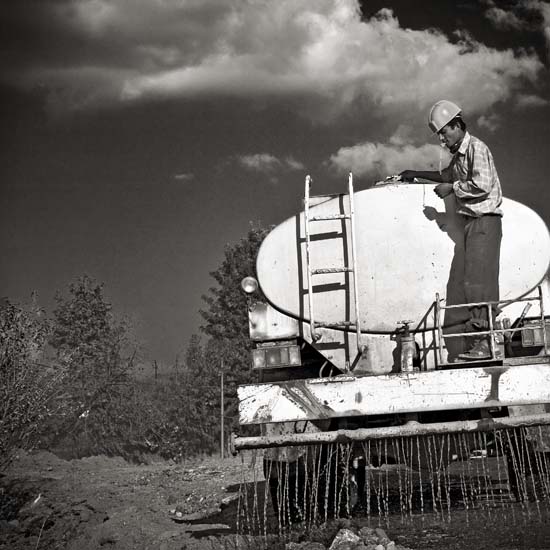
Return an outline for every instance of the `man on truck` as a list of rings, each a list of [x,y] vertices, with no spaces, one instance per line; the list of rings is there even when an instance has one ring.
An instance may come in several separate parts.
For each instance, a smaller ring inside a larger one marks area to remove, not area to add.
[[[438,135],[442,146],[446,146],[453,155],[448,167],[441,171],[427,171],[405,170],[399,175],[403,181],[411,181],[415,178],[427,179],[439,183],[434,190],[438,197],[444,198],[454,193],[456,200],[457,213],[464,218],[464,291],[466,303],[475,303],[499,300],[499,264],[502,233],[502,190],[491,152],[486,144],[468,133],[459,105],[447,100],[440,100],[432,108],[429,115],[429,128]],[[470,339],[470,349],[458,357],[464,360],[483,360],[491,357],[488,337],[473,335]],[[470,318],[466,324],[466,331],[471,332],[488,330],[488,307],[472,306],[470,310]],[[493,317],[497,315],[493,306]]]

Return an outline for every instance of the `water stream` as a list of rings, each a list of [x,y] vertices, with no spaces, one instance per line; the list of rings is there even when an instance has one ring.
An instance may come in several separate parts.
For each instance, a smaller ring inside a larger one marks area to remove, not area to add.
[[[332,444],[321,446],[305,447],[298,461],[290,462],[264,461],[265,482],[259,479],[252,484],[242,483],[238,509],[237,528],[242,534],[264,535],[278,531],[282,535],[297,527],[313,528],[333,518],[352,517],[369,525],[381,525],[403,536],[403,545],[407,534],[414,539],[430,532],[434,542],[466,527],[474,537],[469,541],[463,536],[465,546],[444,546],[448,548],[470,548],[476,533],[479,541],[505,533],[503,545],[494,548],[507,548],[506,541],[514,540],[514,532],[535,535],[550,526],[550,453],[536,452],[536,442],[543,437],[542,427],[499,430],[487,433],[430,435],[367,441],[360,444]],[[529,548],[550,548],[550,541],[545,547],[531,541]],[[431,547],[425,542],[422,548]]]

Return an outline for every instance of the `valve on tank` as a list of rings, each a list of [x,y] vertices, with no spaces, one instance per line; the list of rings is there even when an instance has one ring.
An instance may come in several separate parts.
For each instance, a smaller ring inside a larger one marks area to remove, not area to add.
[[[402,326],[397,332],[397,339],[400,351],[400,368],[401,372],[413,372],[416,370],[414,364],[416,358],[417,360],[417,349],[413,333],[411,334],[409,326],[413,321],[407,320],[397,322]]]

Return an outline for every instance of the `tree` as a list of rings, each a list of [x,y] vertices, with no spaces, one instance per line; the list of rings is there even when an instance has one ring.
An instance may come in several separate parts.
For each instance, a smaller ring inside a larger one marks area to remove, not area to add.
[[[49,364],[45,356],[45,349],[50,327],[41,309],[34,303],[27,309],[6,302],[0,306],[0,470],[7,466],[17,449],[30,447],[35,443],[44,421],[56,406],[55,398],[65,373],[58,365]]]
[[[208,294],[201,297],[208,307],[199,311],[206,323],[200,329],[210,337],[207,347],[217,364],[224,360],[225,374],[226,416],[231,420],[237,418],[236,386],[250,380],[250,351],[252,347],[248,332],[247,302],[248,298],[242,290],[240,284],[244,277],[255,275],[255,262],[260,245],[269,230],[264,228],[251,226],[247,235],[235,244],[225,246],[224,259],[220,267],[209,274],[216,280],[218,286],[210,288]]]
[[[219,438],[219,363],[212,350],[203,347],[199,336],[193,335],[190,340],[185,359],[186,365],[185,376],[183,380],[183,395],[190,408],[187,413],[191,420],[187,426],[188,439],[193,442],[193,447],[198,448],[202,451],[212,451],[216,449]]]
[[[57,351],[60,358],[71,363],[74,369],[83,367],[101,377],[111,374],[121,367],[123,346],[127,343],[127,326],[122,322],[116,320],[112,312],[112,306],[105,298],[103,294],[103,284],[99,284],[87,275],[83,275],[74,282],[69,284],[69,297],[65,299],[61,293],[57,293],[56,298],[57,306],[54,311],[54,328],[51,344]]]
[[[59,419],[56,442],[72,443],[74,454],[84,454],[102,452],[116,455],[134,436],[133,432],[141,428],[131,419],[135,412],[129,405],[134,401],[128,374],[136,352],[129,349],[128,324],[114,317],[111,305],[103,295],[103,286],[85,274],[70,284],[67,298],[60,293],[56,295],[57,306],[54,310],[53,332],[50,342],[57,353],[59,361],[66,365],[69,375],[64,388],[64,409]]]

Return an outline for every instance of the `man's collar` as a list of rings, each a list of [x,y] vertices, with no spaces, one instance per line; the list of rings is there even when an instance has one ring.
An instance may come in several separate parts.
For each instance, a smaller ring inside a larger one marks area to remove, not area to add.
[[[466,131],[463,138],[458,150],[454,153],[457,154],[465,155],[470,142],[471,137],[468,131]]]

